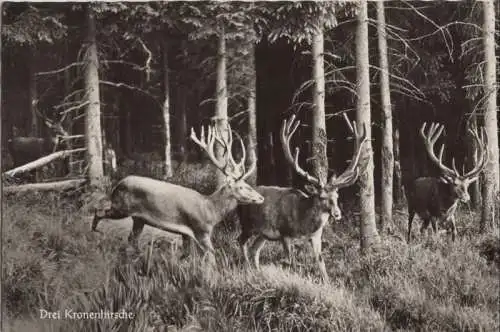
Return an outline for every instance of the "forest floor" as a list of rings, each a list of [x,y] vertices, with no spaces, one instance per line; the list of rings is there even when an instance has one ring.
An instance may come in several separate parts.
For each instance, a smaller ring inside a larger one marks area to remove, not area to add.
[[[280,245],[267,243],[261,255],[261,272],[244,266],[236,238],[239,232],[226,230],[235,227],[217,227],[214,233],[217,268],[212,268],[194,252],[187,260],[179,260],[180,249],[167,233],[146,231],[138,252],[127,246],[126,238],[131,226],[131,220],[121,220],[114,224],[103,220],[99,226],[103,234],[90,232],[91,214],[48,194],[42,196],[5,198],[3,205],[3,252],[2,331],[270,331],[387,331],[391,330],[458,331],[498,331],[500,324],[499,302],[500,286],[500,239],[497,226],[489,235],[475,234],[476,216],[469,212],[458,215],[459,237],[453,244],[444,233],[438,238],[419,236],[415,226],[415,240],[410,246],[405,243],[406,219],[405,209],[396,210],[391,235],[382,236],[382,245],[378,252],[363,256],[359,253],[359,232],[353,215],[328,226],[323,237],[323,252],[331,282],[327,285],[321,283],[312,261],[309,246],[297,246],[297,266],[289,268],[278,263],[284,256]],[[40,309],[56,312],[70,309],[77,313],[104,310],[133,312],[135,318],[128,320],[81,320],[75,319],[39,320]],[[150,236],[155,235],[156,240],[151,247]]]

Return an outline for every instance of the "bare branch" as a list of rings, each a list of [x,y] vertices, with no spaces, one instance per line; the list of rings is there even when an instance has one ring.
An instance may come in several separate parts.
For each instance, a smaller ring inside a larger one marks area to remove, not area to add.
[[[48,75],[57,74],[66,71],[66,70],[75,66],[79,66],[84,65],[84,62],[74,62],[69,65],[62,68],[50,71],[44,72],[39,72],[34,75],[37,76]]]

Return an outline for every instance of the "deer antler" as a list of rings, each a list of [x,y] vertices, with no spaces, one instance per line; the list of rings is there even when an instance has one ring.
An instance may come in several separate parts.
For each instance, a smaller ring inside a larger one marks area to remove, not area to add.
[[[350,163],[347,169],[338,177],[332,176],[329,181],[330,185],[340,188],[348,186],[352,184],[357,180],[359,173],[359,160],[363,144],[367,141],[366,130],[366,123],[363,124],[363,128],[362,134],[358,134],[357,125],[355,121],[351,123],[347,117],[344,112],[344,117],[350,130],[354,135],[355,140],[354,145],[354,149],[352,158]]]
[[[425,134],[425,131],[427,123],[424,123],[420,130],[420,134],[424,141],[425,146],[428,154],[430,158],[441,170],[444,174],[455,178],[460,176],[460,175],[456,168],[454,158],[452,164],[453,170],[447,167],[442,163],[442,159],[445,145],[443,144],[441,145],[439,153],[439,158],[437,158],[434,152],[434,145],[444,130],[444,126],[436,123],[432,123],[427,134]]]
[[[310,174],[301,168],[298,163],[298,158],[300,149],[296,146],[295,153],[293,157],[290,149],[290,140],[300,124],[300,121],[295,121],[295,115],[292,115],[288,121],[285,119],[283,121],[280,133],[280,137],[282,145],[286,159],[294,168],[297,173],[303,177],[309,182],[313,184],[322,186],[320,179]]]
[[[471,134],[476,142],[475,154],[477,157],[477,148],[479,145],[480,151],[480,161],[468,173],[464,174],[462,178],[465,179],[472,178],[478,175],[482,170],[485,166],[487,162],[489,157],[487,146],[488,138],[486,132],[483,127],[481,131],[481,136],[479,136],[477,130],[467,129]]]
[[[210,159],[216,167],[220,169],[223,173],[227,175],[225,172],[226,164],[228,163],[223,163],[215,158],[214,145],[217,138],[216,135],[215,130],[212,126],[208,126],[208,132],[205,138],[205,130],[202,125],[200,138],[197,137],[194,128],[191,128],[191,133],[190,138],[198,145],[204,150],[206,151]]]
[[[202,126],[201,139],[198,139],[193,128],[191,130],[191,139],[206,151],[209,157],[216,167],[220,169],[226,176],[239,180],[241,179],[245,180],[249,175],[255,171],[256,167],[256,161],[253,157],[254,161],[247,172],[245,170],[246,150],[241,136],[235,132],[240,143],[242,151],[242,157],[239,162],[235,162],[232,152],[232,148],[233,140],[231,127],[228,122],[228,137],[224,138],[219,129],[216,125],[212,126],[208,126],[208,134],[205,140],[204,129]],[[217,159],[214,152],[214,145],[216,141],[222,145],[224,149],[225,162],[222,162]]]

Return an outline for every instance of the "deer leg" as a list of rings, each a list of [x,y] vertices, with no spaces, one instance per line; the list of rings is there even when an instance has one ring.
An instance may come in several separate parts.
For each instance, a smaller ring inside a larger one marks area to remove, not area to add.
[[[291,266],[293,262],[292,261],[292,250],[291,239],[287,237],[283,237],[281,240],[285,253],[288,265],[290,265]]]
[[[253,258],[254,264],[256,268],[256,269],[260,269],[260,265],[259,262],[261,249],[262,249],[266,241],[266,240],[263,236],[259,235],[255,240],[251,248],[251,255]]]
[[[95,231],[100,232],[97,230],[97,226],[101,219],[122,219],[128,217],[128,215],[122,213],[115,210],[115,209],[112,208],[104,211],[98,209],[95,213],[94,218],[92,224],[92,231]]]
[[[421,234],[422,235],[423,235],[430,223],[430,219],[432,218],[427,217],[423,219],[423,222],[420,230]]]
[[[210,236],[212,234],[208,233],[204,233],[204,234],[198,237],[197,236],[200,246],[204,253],[203,255],[203,259],[208,258],[208,262],[212,265],[215,265],[215,250],[212,244]]]
[[[242,232],[238,238],[238,239],[246,264],[250,265],[250,262],[248,252],[248,240],[250,239],[251,235],[251,234],[246,232]]]
[[[449,219],[449,220],[451,224],[452,239],[453,243],[456,239],[457,232],[456,227],[455,220],[454,216],[450,216]]]
[[[432,218],[431,221],[432,231],[433,229],[434,234],[437,234],[438,232],[438,227],[436,218]]]
[[[144,228],[145,224],[145,220],[139,217],[132,217],[133,221],[133,225],[132,230],[128,238],[128,242],[135,247],[138,248],[138,238],[142,232]]]
[[[317,264],[319,268],[321,275],[321,277],[324,283],[329,283],[329,278],[327,274],[325,264],[321,253],[322,247],[321,236],[322,238],[322,232],[321,230],[316,233],[310,238],[310,242],[312,246],[314,257]]]
[[[411,210],[409,211],[408,224],[407,242],[408,243],[410,243],[411,237],[412,223],[415,215],[415,211]]]
[[[187,235],[182,234],[182,253],[180,257],[180,260],[186,259],[190,254],[191,250],[191,238]]]

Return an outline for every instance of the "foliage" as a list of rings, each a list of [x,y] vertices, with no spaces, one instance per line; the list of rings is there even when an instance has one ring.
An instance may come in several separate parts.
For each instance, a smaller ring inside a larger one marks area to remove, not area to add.
[[[3,19],[2,26],[2,38],[7,44],[20,45],[27,45],[34,46],[40,43],[47,43],[52,44],[56,41],[66,37],[68,28],[63,19],[65,14],[58,10],[54,10],[47,5],[30,3],[31,4],[17,3],[7,3],[3,5],[2,12]]]

